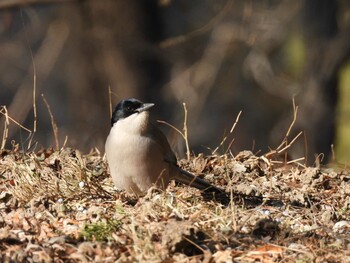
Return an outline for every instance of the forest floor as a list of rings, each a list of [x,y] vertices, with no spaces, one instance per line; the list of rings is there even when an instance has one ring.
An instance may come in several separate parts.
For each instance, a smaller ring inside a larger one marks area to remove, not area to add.
[[[179,162],[181,167],[202,177],[226,191],[225,195],[217,196],[186,186],[170,184],[166,191],[151,189],[144,197],[137,199],[122,192],[118,193],[114,190],[105,159],[96,151],[83,155],[77,150],[65,148],[58,151],[47,149],[35,153],[16,150],[0,151],[0,262],[196,262],[350,262],[350,171],[345,168],[306,167],[296,162],[289,164],[275,162],[266,156],[256,156],[246,150],[235,156],[229,154],[208,156],[199,155]]]

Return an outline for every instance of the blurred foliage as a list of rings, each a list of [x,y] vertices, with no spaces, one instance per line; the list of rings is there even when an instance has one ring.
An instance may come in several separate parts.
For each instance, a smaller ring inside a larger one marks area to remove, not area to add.
[[[296,79],[300,78],[303,72],[305,59],[305,49],[303,40],[300,34],[294,33],[292,33],[289,37],[285,44],[283,53],[284,55],[285,63],[290,74]]]
[[[350,62],[341,70],[340,74],[339,97],[338,111],[337,124],[337,131],[335,153],[336,161],[349,165],[350,163],[350,102],[349,104],[350,98]]]

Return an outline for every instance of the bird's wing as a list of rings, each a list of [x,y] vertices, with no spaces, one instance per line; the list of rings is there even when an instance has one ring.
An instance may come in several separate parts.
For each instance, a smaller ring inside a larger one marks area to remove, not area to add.
[[[149,133],[153,140],[160,145],[161,150],[162,149],[164,157],[164,161],[165,161],[172,164],[177,165],[177,159],[169,144],[169,143],[166,137],[161,130],[154,125],[152,124],[150,124],[150,128],[149,126],[150,131]]]
[[[177,182],[184,184],[203,190],[211,192],[221,193],[225,192],[223,190],[196,176],[182,169],[177,165],[177,161],[176,157],[171,148],[165,135],[155,126],[151,123],[150,131],[149,133],[157,143],[161,146],[164,156],[165,156],[164,161],[170,164],[172,171],[170,175],[171,179],[173,179]]]

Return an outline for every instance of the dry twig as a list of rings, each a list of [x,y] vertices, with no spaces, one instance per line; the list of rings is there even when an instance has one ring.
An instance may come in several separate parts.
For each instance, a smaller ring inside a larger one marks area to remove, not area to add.
[[[41,94],[43,100],[47,108],[48,112],[50,116],[51,124],[53,130],[56,147],[56,150],[59,150],[59,144],[58,129],[57,125],[55,121],[52,113],[51,108],[43,94]]]

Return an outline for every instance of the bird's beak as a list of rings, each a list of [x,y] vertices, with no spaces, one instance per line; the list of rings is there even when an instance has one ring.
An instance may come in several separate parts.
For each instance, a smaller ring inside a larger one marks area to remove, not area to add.
[[[139,112],[147,111],[148,110],[156,104],[153,103],[145,103],[143,104],[142,105],[142,106],[136,110]]]

